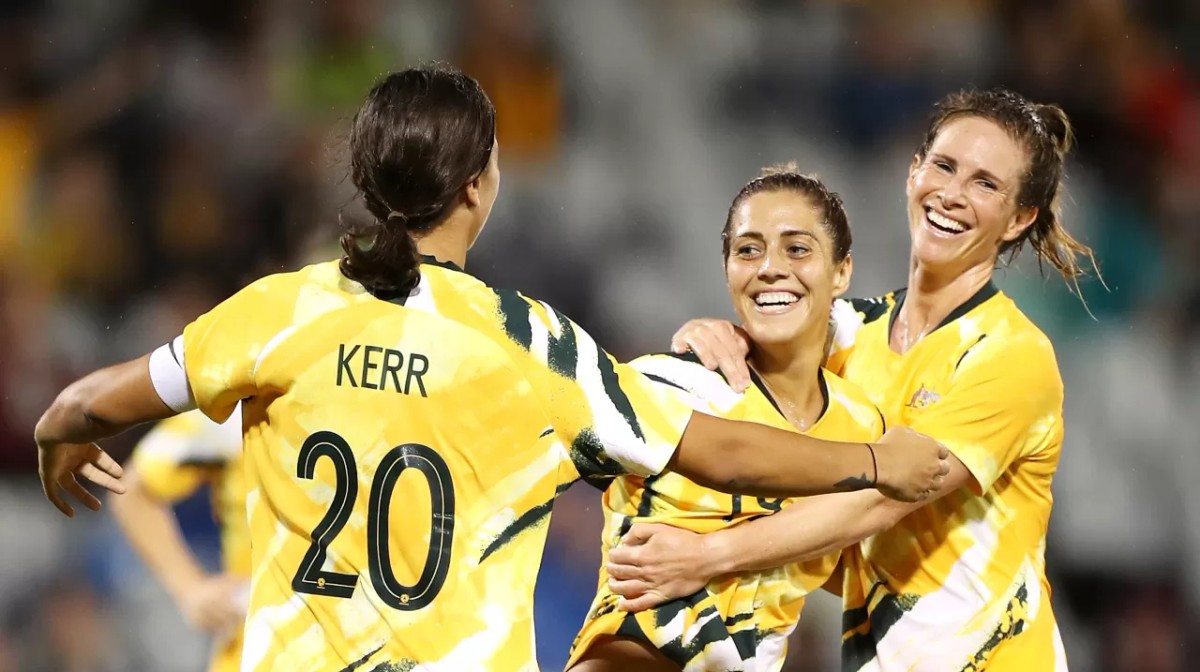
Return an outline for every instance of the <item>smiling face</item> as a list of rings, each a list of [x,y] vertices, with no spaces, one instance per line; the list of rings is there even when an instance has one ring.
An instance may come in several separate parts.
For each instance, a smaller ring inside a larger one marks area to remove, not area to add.
[[[788,190],[758,192],[743,200],[734,212],[729,233],[729,252],[726,259],[727,283],[736,312],[752,340],[759,345],[804,341],[806,336],[823,342],[833,299],[848,289],[851,272],[850,256],[837,261],[834,242],[824,224],[824,213],[807,196]]]
[[[1003,242],[1017,239],[1036,217],[1037,209],[1019,207],[1018,200],[1022,177],[1028,166],[1027,151],[996,123],[976,116],[964,116],[948,120],[941,128],[924,157],[914,157],[907,183],[910,231],[913,258],[925,268],[954,276],[976,266],[994,264]]]

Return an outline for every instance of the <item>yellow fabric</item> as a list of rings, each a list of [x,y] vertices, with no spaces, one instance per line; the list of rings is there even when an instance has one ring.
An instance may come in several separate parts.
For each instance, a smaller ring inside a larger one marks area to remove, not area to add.
[[[830,361],[844,363],[843,375],[866,390],[891,425],[906,425],[941,440],[972,474],[981,489],[962,488],[909,515],[895,527],[845,551],[843,670],[989,670],[993,672],[1067,669],[1052,607],[1044,563],[1046,534],[1052,502],[1051,481],[1058,464],[1063,437],[1063,387],[1050,341],[1006,296],[989,286],[965,306],[965,312],[928,334],[903,356],[888,345],[888,326],[900,293],[877,300],[841,305],[837,349]],[[851,334],[842,328],[846,322],[856,325]]]
[[[184,332],[185,368],[199,408],[215,419],[223,419],[243,399],[253,573],[243,670],[327,671],[439,665],[441,670],[535,670],[532,624],[533,591],[554,497],[582,475],[654,474],[667,464],[692,412],[688,405],[627,366],[616,364],[584,331],[546,305],[512,292],[498,291],[447,265],[425,263],[420,286],[401,304],[378,299],[342,275],[334,261],[259,280],[191,324]]]
[[[240,414],[234,414],[223,424],[217,425],[197,410],[162,421],[139,442],[132,455],[132,463],[147,490],[171,504],[190,496],[205,482],[211,483],[214,512],[219,524],[223,570],[231,574],[250,579],[250,540],[245,506],[246,486],[242,466],[242,442]],[[236,672],[240,669],[241,639],[240,632],[217,646],[209,666],[210,672]]]
[[[692,596],[633,615],[615,610],[619,598],[609,590],[607,573],[602,562],[596,597],[571,653],[574,664],[601,635],[621,635],[648,641],[687,672],[706,670],[779,670],[784,662],[787,637],[797,624],[806,596],[823,585],[837,566],[838,553],[818,560],[715,580]],[[620,476],[608,487],[603,499],[606,522],[603,539],[603,560],[634,522],[666,523],[701,533],[711,532],[773,513],[793,501],[727,495],[698,485],[678,474],[668,472],[651,478]],[[755,422],[794,432],[795,428],[783,417],[762,387],[753,385],[744,395],[735,393],[718,373],[711,372],[692,358],[653,354],[632,363],[653,379],[685,390],[698,410],[729,419]],[[831,373],[822,372],[829,405],[806,434],[833,440],[872,442],[884,432],[881,414],[861,390]]]

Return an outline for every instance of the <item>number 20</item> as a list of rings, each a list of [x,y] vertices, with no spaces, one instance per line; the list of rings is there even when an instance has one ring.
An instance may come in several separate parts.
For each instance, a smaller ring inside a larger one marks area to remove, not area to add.
[[[427,606],[441,590],[446,579],[450,562],[454,519],[454,492],[452,480],[446,463],[431,447],[409,443],[392,448],[379,463],[371,487],[367,517],[368,566],[372,585],[379,596],[387,605],[399,610],[416,610]],[[322,570],[329,545],[349,520],[358,492],[357,467],[353,452],[344,438],[334,432],[322,431],[310,436],[301,447],[297,467],[297,477],[314,479],[316,463],[322,457],[330,458],[335,470],[335,492],[330,508],[312,531],[312,542],[292,580],[292,587],[296,592],[344,598],[352,598],[359,576]],[[406,586],[397,579],[391,569],[388,537],[390,505],[396,482],[407,468],[415,468],[422,472],[430,489],[432,514],[430,544],[422,573],[414,585]]]

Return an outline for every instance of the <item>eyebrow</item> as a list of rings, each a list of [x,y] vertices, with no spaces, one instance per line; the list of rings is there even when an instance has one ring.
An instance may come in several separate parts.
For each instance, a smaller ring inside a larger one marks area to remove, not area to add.
[[[781,237],[802,236],[810,238],[818,242],[820,239],[811,231],[800,229],[788,229],[782,232]],[[751,231],[735,235],[735,239],[748,238],[764,241],[766,236],[756,231]]]
[[[977,168],[975,174],[983,177],[992,181],[998,185],[1006,185],[1007,182],[984,168]],[[956,166],[958,165],[958,161],[951,157],[939,153],[931,152],[929,156],[933,159],[943,160]]]

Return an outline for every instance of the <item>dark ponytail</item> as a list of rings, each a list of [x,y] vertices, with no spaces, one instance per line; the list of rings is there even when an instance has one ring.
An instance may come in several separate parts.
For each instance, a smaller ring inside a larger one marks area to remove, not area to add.
[[[495,109],[476,81],[453,68],[437,65],[409,69],[388,75],[373,88],[355,116],[350,136],[351,178],[374,220],[363,222],[342,221],[341,243],[344,254],[339,265],[344,275],[384,298],[406,295],[418,284],[420,260],[414,236],[427,233],[438,227],[453,208],[463,187],[481,174],[487,167],[495,140]]]

